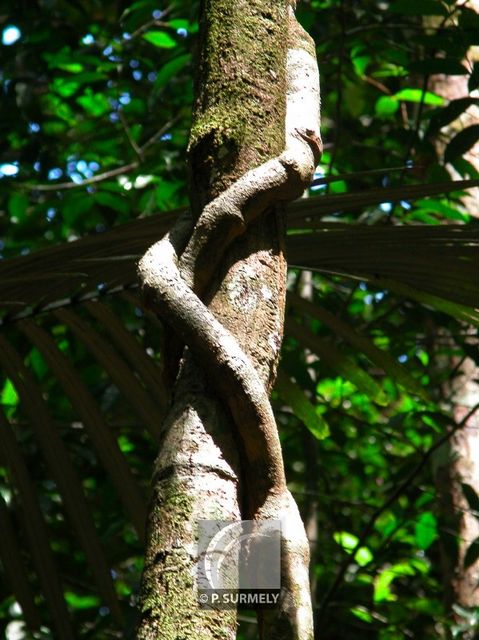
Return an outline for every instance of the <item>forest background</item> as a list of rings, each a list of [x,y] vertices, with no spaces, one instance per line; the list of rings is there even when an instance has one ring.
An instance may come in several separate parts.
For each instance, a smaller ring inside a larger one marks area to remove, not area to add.
[[[312,585],[318,638],[472,638],[478,626],[479,474],[475,468],[477,329],[479,300],[477,202],[465,188],[479,184],[474,146],[479,138],[477,117],[479,74],[474,47],[479,45],[479,17],[472,2],[312,0],[298,4],[297,16],[316,42],[321,76],[323,155],[310,191],[288,211],[289,297],[280,376],[273,395],[290,486],[300,507],[312,545]],[[79,638],[133,636],[143,550],[141,534],[147,492],[155,453],[155,429],[168,402],[161,376],[162,326],[141,307],[137,294],[134,264],[145,248],[169,227],[178,210],[187,205],[185,154],[191,117],[193,56],[197,33],[197,3],[177,1],[161,8],[154,2],[38,1],[2,9],[0,136],[1,313],[0,513],[1,533],[0,629],[9,637],[50,637],[59,620],[68,619]],[[244,615],[239,637],[254,637],[254,623]],[[79,504],[90,514],[91,530],[74,522],[83,516]],[[52,587],[58,578],[61,600]]]

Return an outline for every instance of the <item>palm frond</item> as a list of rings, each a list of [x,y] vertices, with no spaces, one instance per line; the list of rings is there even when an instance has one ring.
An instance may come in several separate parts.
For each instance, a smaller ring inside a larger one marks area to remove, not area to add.
[[[146,502],[130,469],[101,413],[97,403],[67,358],[58,348],[52,337],[45,331],[31,321],[22,321],[20,328],[42,355],[63,388],[67,396],[82,422],[101,460],[104,467],[109,474],[114,484],[127,512],[141,540],[143,535],[146,516]],[[38,396],[36,410],[45,413],[44,404]],[[25,409],[34,412],[30,409],[29,399],[25,398],[24,403]],[[66,505],[76,504],[77,495],[74,500],[66,500]],[[62,442],[55,435],[55,441]],[[66,457],[66,451],[61,454]]]
[[[365,354],[368,358],[409,391],[427,400],[424,390],[417,380],[410,375],[407,370],[385,351],[380,349],[365,335],[356,331],[348,324],[319,305],[308,301],[294,293],[290,293],[288,299],[291,306],[295,309],[309,316],[318,320],[332,331],[333,335],[339,336],[356,348],[361,353]]]
[[[109,343],[100,336],[91,325],[89,325],[70,309],[60,309],[54,313],[61,323],[65,324],[87,348],[90,352],[93,358],[99,362],[111,379],[134,407],[137,413],[147,427],[154,440],[158,440],[160,428],[163,421],[164,406],[159,408],[159,403],[155,403],[149,393],[142,385],[125,362],[112,347]],[[147,355],[143,353],[143,358]]]
[[[7,376],[11,379],[22,401],[22,407],[34,428],[41,448],[63,500],[64,506],[72,523],[84,550],[92,572],[96,579],[101,594],[117,620],[121,620],[121,615],[111,578],[110,570],[106,562],[83,491],[80,480],[71,462],[68,452],[53,423],[44,403],[40,390],[35,383],[32,376],[15,349],[0,336],[0,363]],[[25,332],[39,341],[43,340],[53,342],[49,336],[29,322]]]
[[[50,546],[48,534],[35,490],[31,481],[29,472],[17,442],[2,410],[0,408],[0,458],[8,471],[21,505],[22,528],[28,541],[29,548],[40,584],[42,592],[49,607],[58,637],[73,640],[74,636],[65,601],[63,597],[63,590],[59,573]]]
[[[479,307],[479,226],[474,224],[464,225],[430,226],[371,227],[339,225],[330,225],[315,233],[293,235],[288,239],[289,259],[292,264],[304,268],[314,269],[321,272],[367,280],[377,287],[390,288],[399,292],[398,287],[407,287],[409,291],[423,292],[435,297],[471,308]]]
[[[15,533],[15,529],[10,516],[10,512],[2,496],[0,494],[0,510],[1,534],[0,557],[8,579],[20,605],[28,627],[32,630],[38,630],[41,624],[41,619],[35,604],[35,599],[22,558],[22,555],[17,541],[18,537]],[[0,419],[0,429],[2,428]]]
[[[320,337],[315,334],[305,326],[288,317],[286,321],[286,327],[288,335],[298,341],[301,346],[308,349],[320,357],[320,358],[330,369],[351,382],[361,391],[366,394],[379,404],[384,404],[385,400],[384,392],[372,377],[355,363],[352,359],[342,353],[328,340]]]
[[[90,236],[74,242],[40,250],[32,254],[0,262],[0,306],[5,322],[8,317],[18,317],[66,304],[71,300],[85,300],[136,282],[135,263],[152,242],[164,234],[183,210],[178,210],[133,221],[100,234]],[[358,243],[372,248],[382,232],[389,233],[389,244],[409,257],[412,266],[418,264],[418,272],[425,268],[420,263],[422,248],[417,246],[418,242],[436,239],[435,250],[431,244],[431,255],[438,263],[447,256],[441,252],[450,245],[447,255],[452,269],[467,252],[472,253],[471,240],[477,247],[477,233],[472,240],[470,226],[460,225],[442,227],[434,226],[394,227],[390,229],[352,225],[326,225],[319,219],[328,213],[390,201],[418,198],[441,193],[448,193],[478,186],[479,179],[432,184],[408,185],[367,191],[363,193],[342,194],[302,199],[289,205],[287,209],[288,228],[302,236],[290,235],[287,240],[289,260],[292,264],[350,276],[356,266],[353,262],[354,254],[349,255],[334,241],[336,232],[338,241],[349,240],[348,248]],[[391,246],[380,245],[375,254],[383,247],[383,258]],[[318,236],[309,232],[314,228],[318,230]],[[328,255],[332,265],[325,262]]]

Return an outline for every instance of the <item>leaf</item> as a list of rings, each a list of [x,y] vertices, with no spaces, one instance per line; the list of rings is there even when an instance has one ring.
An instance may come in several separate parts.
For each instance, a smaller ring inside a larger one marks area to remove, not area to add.
[[[86,609],[94,607],[98,607],[101,603],[100,599],[96,596],[90,595],[78,595],[71,591],[65,591],[65,599],[70,606],[74,609]]]
[[[0,556],[6,576],[12,587],[16,598],[22,609],[22,612],[30,629],[38,629],[41,624],[39,613],[34,600],[34,595],[29,582],[24,561],[24,549],[21,550],[18,541],[18,525],[12,521],[9,510],[1,494],[0,495],[0,534],[2,542],[0,546]]]
[[[17,218],[17,221],[22,221],[25,217],[29,203],[29,199],[27,195],[23,193],[15,192],[10,196],[8,203],[8,209],[11,216]]]
[[[62,585],[50,545],[49,537],[41,510],[37,500],[36,491],[31,479],[20,448],[10,426],[0,408],[0,461],[3,466],[7,466],[10,476],[14,483],[22,506],[23,524],[29,548],[39,580],[39,585],[46,600],[51,610],[58,637],[68,640],[73,640],[74,636],[66,605],[63,596]]]
[[[191,61],[191,54],[186,54],[174,58],[174,59],[161,66],[157,74],[155,81],[155,87],[162,87],[166,85],[179,71],[188,65]]]
[[[423,103],[429,105],[441,105],[445,102],[444,98],[434,93],[427,91],[423,91],[420,89],[406,88],[391,96],[398,100],[407,101],[417,103]]]
[[[0,360],[2,367],[12,378],[17,388],[22,407],[34,429],[44,455],[57,485],[67,513],[73,525],[87,557],[89,564],[103,597],[117,620],[122,619],[110,572],[95,529],[93,518],[88,508],[80,480],[46,406],[39,388],[17,352],[2,335],[0,339]],[[41,334],[42,330],[32,323],[28,323],[29,327]]]
[[[399,101],[392,96],[381,96],[376,102],[375,107],[375,111],[378,116],[387,118],[388,117],[394,115],[399,108]]]
[[[38,349],[63,388],[68,398],[82,421],[104,467],[109,474],[131,520],[141,539],[145,518],[145,507],[141,492],[135,480],[125,459],[119,451],[117,444],[92,395],[68,359],[61,351],[51,336],[44,330],[31,321],[22,321],[19,326],[25,335]]]
[[[170,35],[162,31],[150,31],[145,33],[142,37],[148,42],[156,47],[170,49],[176,47],[177,43]]]
[[[437,537],[438,533],[437,530],[437,518],[430,512],[426,512],[421,515],[415,525],[415,539],[417,544],[420,549],[424,550],[428,549]]]
[[[294,221],[298,219],[302,220],[315,214],[322,216],[328,213],[336,213],[340,211],[352,210],[385,202],[399,202],[405,200],[412,200],[429,196],[455,192],[479,186],[479,179],[468,180],[450,181],[425,184],[412,184],[360,191],[334,195],[325,195],[301,200],[288,206],[288,224],[290,229],[295,228]],[[306,228],[311,228],[311,219],[308,224]]]
[[[329,426],[322,416],[318,413],[316,407],[308,400],[300,386],[280,369],[278,372],[275,388],[279,395],[291,408],[295,416],[301,420],[316,439],[321,440],[330,435],[330,431]]]
[[[363,277],[376,284],[435,307],[469,321],[476,322],[479,315],[471,307],[479,307],[479,288],[477,284],[477,271],[466,256],[476,255],[479,239],[478,228],[473,225],[375,227],[360,225],[325,224],[321,219],[327,213],[358,208],[386,201],[410,200],[479,186],[478,179],[425,184],[408,185],[343,194],[302,199],[287,206],[287,220],[289,231],[287,246],[291,265],[354,277]],[[19,311],[30,305],[44,305],[78,293],[80,284],[82,293],[94,291],[99,282],[127,285],[136,282],[135,262],[151,244],[151,238],[162,236],[184,210],[178,209],[119,225],[101,234],[92,234],[74,242],[42,249],[25,256],[0,261],[0,299],[17,305]],[[421,286],[411,280],[415,272],[421,274]],[[450,269],[458,270],[450,287]],[[11,304],[2,306],[3,314],[12,309]]]
[[[129,212],[130,204],[129,200],[122,196],[115,194],[102,191],[98,191],[94,196],[95,201],[101,205],[102,205],[120,213],[126,214]]]
[[[443,127],[449,124],[455,120],[469,108],[470,106],[479,104],[479,99],[467,97],[453,100],[444,108],[434,112],[432,115],[428,131],[429,135],[436,133]]]
[[[112,109],[106,96],[101,93],[94,93],[89,87],[85,92],[85,94],[77,98],[76,101],[88,114],[94,117],[100,117]]]
[[[335,541],[339,544],[346,550],[350,552],[354,549],[358,542],[358,538],[353,534],[344,531],[342,532],[338,532],[334,533],[333,537]]]
[[[465,569],[472,565],[478,560],[479,556],[479,538],[476,538],[470,545],[466,551],[463,564]]]
[[[329,369],[337,372],[340,376],[349,381],[378,404],[385,405],[387,400],[383,391],[367,372],[357,366],[354,360],[346,356],[333,346],[331,342],[316,335],[305,326],[299,324],[289,317],[286,322],[287,333],[305,347],[316,353]]]
[[[352,553],[358,543],[359,539],[354,535],[347,532],[343,531],[333,533],[333,539],[348,553]],[[354,559],[358,565],[362,567],[369,563],[373,559],[373,555],[369,548],[362,546],[355,552]]]
[[[389,376],[402,385],[410,392],[415,394],[427,400],[427,396],[420,383],[413,378],[404,367],[391,357],[389,353],[378,348],[369,337],[356,331],[349,325],[324,309],[318,304],[314,304],[293,293],[288,293],[288,301],[291,301],[293,306],[298,309],[323,323],[336,335],[340,336],[358,350],[363,353],[374,363],[383,369]]]
[[[322,271],[366,280],[376,286],[421,298],[421,302],[432,306],[441,305],[446,312],[458,313],[462,318],[476,322],[479,316],[475,309],[479,304],[479,282],[477,278],[479,237],[479,227],[475,224],[464,225],[401,227],[362,227],[357,225],[353,228],[342,225],[329,224],[322,232],[289,236],[288,241],[290,264],[306,268],[314,268]]]
[[[163,416],[162,410],[142,385],[126,363],[107,340],[103,339],[101,335],[92,328],[90,324],[82,320],[79,316],[69,309],[60,309],[54,313],[61,322],[68,326],[90,351],[92,355],[103,367],[108,373],[119,389],[128,399],[144,422],[154,439],[158,438],[159,431]],[[140,495],[135,503],[139,507]],[[141,518],[142,513],[137,512],[137,516]],[[70,371],[73,380],[74,372]]]
[[[474,488],[469,484],[465,483],[461,483],[462,490],[470,509],[473,511],[475,516],[479,518],[479,497],[476,492]]]
[[[0,403],[4,406],[10,407],[17,405],[19,400],[17,392],[10,379],[8,377],[5,381],[0,397]]]
[[[72,194],[69,194],[64,203],[63,210],[64,219],[68,225],[74,225],[78,219],[90,210],[94,203],[94,199],[90,195],[86,195],[81,193],[76,193]]]
[[[445,162],[447,163],[464,154],[474,146],[479,139],[479,123],[468,127],[459,132],[449,143],[446,149],[444,157]]]
[[[73,95],[77,91],[80,86],[76,80],[72,80],[63,78],[55,78],[52,84],[52,90],[59,94],[60,96],[65,97],[69,97]]]
[[[422,199],[415,202],[418,209],[414,211],[412,215],[416,216],[419,212],[432,213],[437,216],[448,220],[461,221],[466,221],[467,223],[468,218],[467,214],[462,213],[457,207],[451,206],[440,200],[436,199]]]

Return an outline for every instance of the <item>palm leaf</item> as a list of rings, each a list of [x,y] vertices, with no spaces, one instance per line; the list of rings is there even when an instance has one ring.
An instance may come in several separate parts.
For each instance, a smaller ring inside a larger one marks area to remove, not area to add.
[[[89,508],[86,502],[81,484],[64,445],[48,413],[40,391],[27,368],[13,347],[0,336],[0,362],[5,373],[12,381],[22,401],[22,407],[34,428],[43,453],[63,499],[64,505],[86,554],[92,572],[95,576],[100,592],[117,620],[122,620],[111,578],[110,571],[96,533]],[[30,321],[31,335],[35,336],[35,329]]]
[[[319,232],[291,236],[288,240],[289,256],[291,264],[327,273],[366,280],[375,286],[400,291],[417,291],[414,296],[417,300],[421,292],[432,295],[426,304],[433,304],[434,297],[472,308],[479,307],[479,226],[474,224],[469,225],[394,227],[369,227],[338,225],[330,225]]]
[[[289,316],[286,321],[286,327],[288,335],[296,340],[303,346],[319,356],[322,361],[332,370],[355,385],[361,391],[369,396],[377,403],[383,405],[385,404],[385,399],[384,392],[368,373],[356,365],[352,359],[346,356],[333,346],[329,340],[321,338],[315,334],[304,325],[299,324],[291,318]]]
[[[37,347],[59,382],[62,386],[67,396],[83,423],[104,467],[110,475],[127,512],[141,540],[143,536],[146,517],[146,503],[126,461],[121,452],[93,397],[65,355],[61,353],[54,341],[48,333],[30,321],[23,321],[20,326],[33,345]],[[77,495],[71,498],[71,503],[67,498],[66,505],[76,504],[76,500],[81,498]],[[45,412],[40,399],[37,404],[37,410]]]
[[[318,304],[314,304],[291,292],[288,298],[292,307],[318,320],[332,331],[333,335],[339,336],[348,342],[360,352],[366,355],[371,361],[382,369],[396,381],[401,384],[409,391],[427,400],[425,392],[419,383],[409,374],[405,367],[401,366],[397,361],[386,352],[380,349],[366,336],[356,331],[348,324],[324,309]]]
[[[10,516],[10,511],[1,495],[0,496],[0,512],[1,532],[0,557],[13,591],[15,594],[20,605],[28,627],[33,630],[38,630],[41,624],[39,613],[36,607],[33,592],[30,586],[15,532]],[[0,429],[2,428],[0,418]]]
[[[287,238],[288,258],[291,264],[352,277],[365,277],[373,279],[375,274],[368,275],[383,259],[392,266],[387,254],[392,247],[400,257],[403,269],[407,260],[420,277],[431,278],[431,260],[445,268],[444,261],[447,256],[450,269],[459,269],[456,281],[465,274],[469,276],[462,285],[476,277],[471,268],[462,264],[464,257],[472,254],[477,246],[477,233],[472,225],[385,227],[374,227],[354,225],[324,225],[319,219],[326,213],[398,199],[417,198],[479,186],[479,179],[426,185],[414,185],[367,191],[363,193],[332,195],[299,200],[288,206],[288,228],[296,232]],[[152,243],[152,239],[162,237],[182,210],[136,220],[112,229],[107,232],[87,237],[78,241],[40,250],[32,254],[3,261],[0,265],[0,296],[3,321],[66,305],[70,301],[81,301],[136,283],[135,263]],[[375,251],[375,261],[368,265],[354,262],[356,248],[363,253],[358,257],[364,261],[366,255],[385,234],[389,243],[380,243]],[[453,301],[468,306],[479,306],[474,288],[474,305],[464,299]],[[402,277],[397,268],[391,275],[391,280]],[[441,293],[430,291],[435,295],[445,295],[444,286]],[[415,283],[398,280],[413,287]],[[309,233],[312,228],[318,229],[318,233]],[[362,272],[355,271],[363,266]]]
[[[163,421],[163,413],[164,407],[159,407],[159,403],[155,403],[149,393],[141,384],[126,363],[108,343],[95,330],[70,309],[60,309],[54,313],[60,321],[72,330],[77,337],[87,348],[95,359],[100,363],[111,379],[134,407],[137,413],[147,427],[154,440],[158,441],[160,428]],[[147,355],[143,351],[143,357]]]
[[[49,606],[58,637],[73,640],[74,636],[64,598],[60,577],[50,547],[49,538],[33,485],[30,479],[30,475],[14,436],[2,410],[0,410],[0,459],[6,466],[8,470],[21,504],[21,512],[23,523],[23,529],[27,538],[31,554],[41,586],[43,595]]]

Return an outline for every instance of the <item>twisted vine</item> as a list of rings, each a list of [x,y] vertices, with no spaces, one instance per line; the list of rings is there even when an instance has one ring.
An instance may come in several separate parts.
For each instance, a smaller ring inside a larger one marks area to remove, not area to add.
[[[313,637],[312,620],[308,578],[309,548],[303,525],[295,502],[287,488],[279,437],[267,390],[251,362],[234,337],[215,317],[201,299],[229,245],[248,228],[249,224],[264,211],[281,203],[297,198],[309,184],[321,152],[319,128],[319,80],[314,43],[295,19],[292,1],[288,16],[288,48],[286,66],[287,95],[286,99],[285,148],[280,155],[247,172],[205,207],[195,224],[187,217],[180,219],[166,236],[149,248],[139,263],[138,272],[145,303],[168,323],[201,362],[220,396],[229,408],[244,448],[249,477],[254,478],[254,483],[249,489],[249,500],[244,517],[255,519],[273,519],[282,521],[282,590],[279,607],[273,611],[263,610],[260,620],[262,638],[294,638],[305,640]]]

